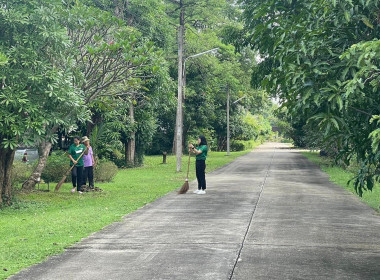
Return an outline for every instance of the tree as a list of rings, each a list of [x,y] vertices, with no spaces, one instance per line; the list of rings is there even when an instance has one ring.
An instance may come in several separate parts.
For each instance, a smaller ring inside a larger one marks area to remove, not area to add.
[[[74,86],[83,92],[81,101],[84,106],[90,106],[97,102],[101,102],[102,98],[130,96],[130,91],[138,87],[139,81],[145,78],[147,69],[153,64],[150,58],[154,48],[150,42],[138,41],[140,35],[136,31],[125,26],[123,21],[113,16],[107,12],[80,4],[76,4],[68,8],[62,7],[59,13],[58,22],[66,28],[68,36],[72,44],[64,52],[72,61],[75,65],[74,77],[72,79]],[[38,165],[28,180],[23,184],[23,188],[27,190],[33,189],[45,165],[48,153],[51,146],[51,141],[46,140],[44,145],[40,147],[41,153]],[[50,134],[54,135],[59,127],[51,125],[47,127]],[[78,118],[70,124],[75,124],[82,119]],[[74,116],[70,113],[70,118]]]
[[[72,85],[73,73],[74,66],[70,58],[65,55],[65,50],[70,44],[66,30],[58,24],[57,2],[49,1],[42,4],[38,1],[21,2],[17,1],[7,1],[6,5],[0,10],[0,51],[6,59],[0,69],[1,84],[0,89],[0,136],[1,140],[0,157],[0,188],[1,192],[0,205],[11,203],[11,189],[10,174],[15,151],[19,144],[32,145],[36,143],[49,146],[46,142],[50,143],[55,139],[50,129],[60,126],[66,127],[72,123],[73,118],[84,120],[86,111],[82,101],[82,92]],[[41,168],[40,163],[36,167],[37,171]]]
[[[94,5],[102,9],[113,13],[128,26],[134,30],[138,30],[141,34],[140,39],[144,38],[143,41],[150,41],[154,42],[155,46],[166,49],[171,45],[170,37],[175,33],[171,34],[171,27],[165,12],[165,4],[161,1],[153,0],[141,2],[142,1],[85,1],[89,6]],[[149,55],[150,61],[155,63],[153,74],[151,70],[145,69],[145,76],[140,76],[140,82],[134,82],[132,88],[130,83],[122,88],[130,88],[122,98],[117,101],[127,102],[129,110],[125,111],[121,110],[125,116],[118,113],[115,122],[115,130],[117,126],[117,120],[126,119],[131,120],[133,123],[135,119],[135,113],[140,114],[136,111],[143,109],[149,103],[154,103],[161,104],[157,100],[157,95],[167,96],[168,69],[164,66],[166,63],[162,58],[162,54],[156,52]],[[136,149],[141,151],[140,147],[136,147],[136,133],[139,125],[132,125],[129,121],[125,124],[125,128],[120,130],[120,136],[123,143],[127,166],[131,166],[135,165]],[[161,84],[157,84],[159,79],[156,78],[161,76],[160,80]],[[128,131],[128,135],[124,135],[124,130]],[[148,98],[151,100],[147,103]]]
[[[377,67],[371,68],[379,58],[371,45],[376,42],[380,27],[379,22],[380,5],[378,1],[330,1],[318,0],[314,1],[241,1],[246,23],[245,30],[246,38],[245,43],[255,49],[259,50],[263,61],[253,70],[252,83],[256,86],[263,87],[278,96],[290,115],[296,118],[299,114],[303,120],[312,123],[322,131],[322,142],[336,144],[337,159],[341,159],[348,164],[355,157],[362,167],[355,182],[359,194],[367,188],[372,189],[374,179],[372,170],[377,170],[376,165],[367,160],[367,156],[373,154],[369,137],[375,128],[375,122],[370,121],[373,116],[379,114],[378,95],[372,91],[377,88]]]

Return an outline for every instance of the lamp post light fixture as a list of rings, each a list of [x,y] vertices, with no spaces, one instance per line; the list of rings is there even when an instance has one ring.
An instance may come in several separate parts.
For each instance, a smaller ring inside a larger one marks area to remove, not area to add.
[[[215,48],[193,55],[189,56],[184,59],[183,68],[183,98],[185,98],[186,79],[186,61],[192,58],[193,58],[204,55],[204,54],[213,53],[217,53],[217,52],[219,48]]]

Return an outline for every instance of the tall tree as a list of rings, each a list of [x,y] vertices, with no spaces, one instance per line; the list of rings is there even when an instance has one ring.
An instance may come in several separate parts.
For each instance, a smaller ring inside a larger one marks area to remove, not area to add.
[[[106,97],[113,97],[128,96],[131,88],[146,75],[146,70],[153,64],[150,58],[154,48],[150,42],[138,41],[139,34],[134,30],[125,26],[124,22],[107,12],[80,4],[75,4],[67,9],[63,7],[59,14],[59,23],[66,28],[68,36],[72,44],[64,52],[67,56],[72,58],[75,68],[73,80],[73,85],[82,91],[82,106],[88,106]],[[51,146],[51,142],[46,140],[40,148],[41,153],[37,167],[29,178],[23,185],[24,190],[33,189],[46,163],[47,156]],[[47,125],[49,134],[55,134],[59,126]],[[70,123],[76,125],[78,118]],[[67,116],[73,117],[69,112]]]
[[[163,49],[166,53],[170,53],[170,49],[173,43],[174,30],[170,24],[169,18],[166,14],[164,1],[152,0],[142,2],[137,0],[123,1],[84,1],[89,5],[94,5],[104,10],[112,12],[125,22],[125,24],[139,31],[144,39],[152,41],[156,47]],[[151,81],[156,81],[156,78],[150,79],[153,77],[164,76],[168,77],[169,73],[167,67],[162,67],[166,62],[162,60],[162,56],[151,56],[152,60],[156,61],[160,66],[155,69],[166,69],[166,71],[158,71],[159,75],[155,74],[141,80],[145,83],[144,89],[132,91],[128,91],[129,99],[125,101],[129,104],[128,119],[135,121],[135,113],[146,105],[139,104],[140,97],[148,94],[150,99],[157,92],[166,96],[162,89],[167,89],[166,85],[158,85]],[[136,148],[141,151],[140,147],[136,147],[136,136],[138,125],[132,125],[133,130],[128,129],[128,136],[122,136],[123,141],[127,141],[125,144],[125,155],[128,166],[141,163],[135,161],[136,157]],[[122,15],[116,11],[123,11]],[[148,79],[150,83],[146,83]],[[151,99],[156,101],[156,98]],[[136,120],[139,121],[145,122],[142,120]],[[120,118],[124,118],[122,115]],[[141,158],[139,155],[137,158]],[[141,142],[144,147],[145,145]]]
[[[247,44],[260,51],[262,61],[255,70],[252,77],[253,84],[264,87],[270,92],[275,93],[292,116],[302,115],[302,119],[314,122],[322,131],[324,143],[333,143],[338,154],[338,159],[343,159],[348,165],[351,159],[356,158],[362,168],[356,181],[357,190],[360,195],[365,188],[372,189],[374,172],[377,168],[369,136],[376,127],[376,123],[370,121],[373,116],[379,114],[379,97],[373,90],[378,88],[377,67],[369,67],[379,58],[371,45],[378,41],[380,5],[378,1],[347,0],[335,1],[318,0],[314,1],[241,1],[246,25],[245,31]],[[368,154],[374,159],[367,161]]]
[[[66,30],[58,24],[58,13],[57,8],[58,4],[54,1],[48,1],[42,4],[38,1],[21,2],[17,1],[7,1],[0,11],[0,52],[4,54],[8,62],[0,67],[1,84],[0,89],[0,136],[1,140],[0,157],[0,204],[5,203],[9,204],[11,200],[11,189],[10,174],[15,150],[19,144],[30,145],[37,143],[49,147],[46,142],[50,143],[55,139],[51,129],[60,126],[66,127],[72,124],[73,119],[84,119],[86,109],[83,105],[81,91],[72,85],[74,65],[70,57],[65,56],[65,50],[70,44]],[[41,162],[37,165],[36,170],[40,170]]]

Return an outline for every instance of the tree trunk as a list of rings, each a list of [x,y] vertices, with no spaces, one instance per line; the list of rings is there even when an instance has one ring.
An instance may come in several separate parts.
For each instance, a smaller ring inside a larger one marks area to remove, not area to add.
[[[12,188],[11,175],[15,152],[17,150],[13,150],[9,148],[4,148],[0,147],[0,208],[4,205],[9,205],[11,204],[12,196]]]
[[[114,0],[115,9],[114,13],[115,11],[115,16],[120,19],[124,20],[124,5],[123,0]]]
[[[127,167],[128,165],[128,141],[125,141],[127,142],[122,141],[124,146],[125,156],[125,161]]]
[[[177,172],[181,171],[182,145],[183,139],[182,140],[183,128],[183,91],[184,69],[184,43],[185,21],[185,12],[184,7],[183,0],[180,0],[179,4],[180,12],[179,26],[178,37],[178,90],[177,103],[176,122],[175,137],[176,137],[175,141],[176,163],[176,170]]]
[[[176,137],[177,139],[176,133],[177,129],[175,128],[173,140],[172,150],[172,154],[176,154]]]
[[[91,121],[87,121],[86,126],[86,136],[90,137],[94,128],[95,127],[100,125],[103,121],[103,119],[100,113],[94,111],[91,117]]]
[[[58,139],[57,143],[60,150],[64,149],[63,148],[63,143],[62,139],[63,135],[63,131],[59,130],[58,129],[57,135],[58,133]]]
[[[133,167],[135,164],[135,155],[136,151],[135,146],[136,148],[135,133],[136,135],[135,131],[131,131],[127,146],[126,155],[126,162],[127,166],[129,166]],[[135,119],[134,118],[134,105],[132,101],[131,103],[129,112],[130,116],[131,125],[134,126]]]
[[[129,166],[133,167],[135,164],[135,150],[136,152],[135,145],[135,134],[133,131],[130,136],[132,138],[128,141],[127,152],[127,166]]]
[[[45,141],[47,142],[42,142],[39,146],[39,158],[38,163],[30,177],[23,183],[22,188],[23,191],[32,191],[35,187],[35,186],[40,180],[41,175],[46,165],[49,153],[53,143]]]

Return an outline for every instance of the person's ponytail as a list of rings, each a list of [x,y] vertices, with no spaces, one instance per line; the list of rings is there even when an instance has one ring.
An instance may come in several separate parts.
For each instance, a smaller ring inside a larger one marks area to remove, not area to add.
[[[201,138],[201,141],[199,145],[201,146],[202,145],[207,145],[207,143],[206,139],[204,135],[200,135],[199,138],[200,140]]]

